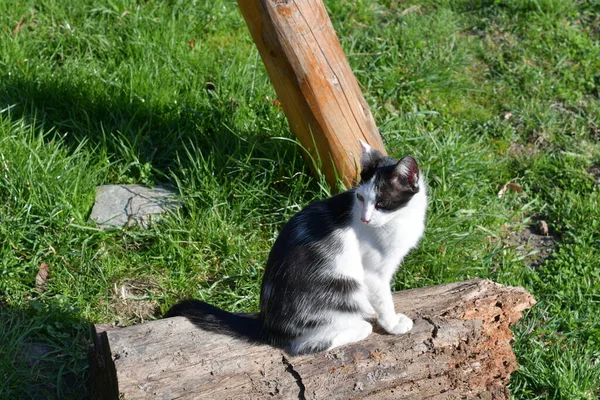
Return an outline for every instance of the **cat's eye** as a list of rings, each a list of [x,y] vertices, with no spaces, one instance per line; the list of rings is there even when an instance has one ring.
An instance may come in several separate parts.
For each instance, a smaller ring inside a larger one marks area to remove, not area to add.
[[[390,204],[389,203],[388,201],[380,201],[376,203],[375,207],[378,209],[383,209],[388,208]]]
[[[357,193],[356,196],[357,197],[359,201],[364,202],[364,197],[360,194]]]

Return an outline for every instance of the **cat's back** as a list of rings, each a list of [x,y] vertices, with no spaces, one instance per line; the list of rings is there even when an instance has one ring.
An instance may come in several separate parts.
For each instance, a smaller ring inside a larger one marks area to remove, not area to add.
[[[274,258],[278,258],[277,255],[278,250],[282,247],[288,252],[291,247],[311,245],[326,245],[328,239],[330,239],[339,231],[349,227],[351,224],[351,217],[354,195],[352,191],[345,192],[311,204],[307,206],[302,210],[294,215],[283,227],[273,247],[272,251]]]
[[[296,214],[284,225],[270,252],[263,278],[261,294],[261,303],[274,299],[270,294],[271,289],[277,288],[281,292],[292,294],[303,292],[310,293],[308,288],[315,285],[315,281],[320,279],[325,271],[331,266],[335,259],[343,250],[344,233],[351,225],[351,217],[354,193],[348,191],[318,202],[312,203]]]
[[[357,312],[360,308],[354,297],[360,286],[360,282],[344,274],[336,273],[336,267],[344,256],[349,252],[345,251],[348,233],[352,232],[351,223],[354,193],[349,191],[309,205],[290,219],[284,226],[270,252],[262,283],[260,305],[263,328],[268,332],[272,344],[281,345],[306,333],[330,324],[335,313]],[[353,261],[361,260],[357,254]]]

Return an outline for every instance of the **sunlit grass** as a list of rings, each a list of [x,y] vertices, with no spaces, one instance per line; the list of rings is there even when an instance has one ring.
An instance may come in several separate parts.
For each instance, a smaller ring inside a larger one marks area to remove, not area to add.
[[[327,189],[312,177],[298,146],[293,141],[283,113],[268,100],[276,97],[235,1],[191,2],[84,1],[0,2],[0,326],[6,327],[0,338],[0,398],[85,398],[87,323],[131,324],[155,317],[181,297],[198,297],[230,310],[256,310],[262,273],[268,252],[283,222],[309,202],[327,196]],[[378,1],[327,1],[327,7],[391,155],[413,154],[420,162],[428,180],[430,203],[426,235],[419,249],[407,258],[394,283],[396,290],[479,277],[528,288],[539,302],[515,328],[515,349],[521,370],[513,374],[511,389],[515,399],[591,399],[600,396],[600,185],[588,169],[600,163],[600,84],[599,5],[592,1]],[[100,231],[87,221],[97,186],[111,183],[167,184],[179,192],[184,206],[147,230]],[[550,257],[535,267],[523,246],[508,237],[528,227],[535,217],[545,219],[558,242]],[[143,315],[124,304],[117,291],[124,285],[138,285],[147,311]],[[48,263],[51,275],[43,293],[36,289],[35,277],[42,263]],[[498,190],[510,180],[524,189],[498,198]],[[32,347],[46,349],[30,356]]]

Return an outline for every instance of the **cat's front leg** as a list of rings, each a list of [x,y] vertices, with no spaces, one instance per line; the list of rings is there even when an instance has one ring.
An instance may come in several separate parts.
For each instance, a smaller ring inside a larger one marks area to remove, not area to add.
[[[365,271],[365,280],[369,293],[369,300],[372,306],[375,310],[377,314],[378,322],[388,333],[395,334],[402,334],[411,330],[413,326],[413,321],[404,314],[395,312],[389,280],[374,273]]]
[[[379,320],[378,321],[381,325],[388,333],[393,334],[403,334],[409,332],[413,327],[413,321],[409,317],[401,313],[395,314],[395,317],[390,320],[387,320],[385,326],[383,321]]]

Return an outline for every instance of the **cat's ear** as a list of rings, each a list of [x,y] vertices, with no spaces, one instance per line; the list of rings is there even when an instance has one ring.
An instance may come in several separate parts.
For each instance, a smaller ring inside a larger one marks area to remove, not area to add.
[[[362,140],[359,140],[361,147],[362,151],[361,156],[361,168],[364,170],[374,167],[379,160],[383,158],[383,155],[378,151]]]
[[[394,168],[394,172],[393,173],[397,178],[401,184],[409,186],[412,191],[416,193],[419,188],[419,170],[418,165],[416,161],[412,156],[408,155],[399,160]]]

